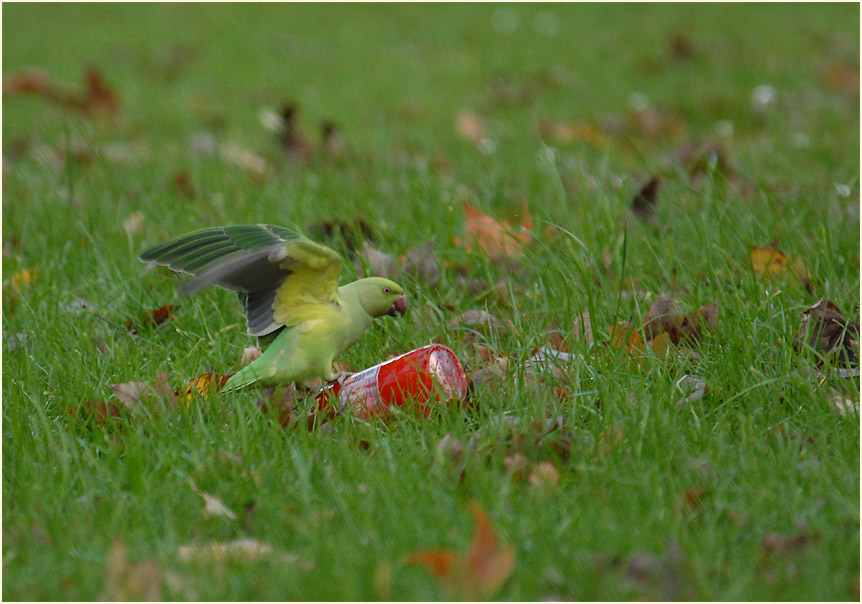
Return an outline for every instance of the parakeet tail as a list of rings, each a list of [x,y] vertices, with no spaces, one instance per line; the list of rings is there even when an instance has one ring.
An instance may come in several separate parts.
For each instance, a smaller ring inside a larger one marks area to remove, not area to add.
[[[252,363],[233,375],[225,384],[221,391],[224,392],[231,392],[250,385],[261,380],[264,376],[260,373],[259,368]]]

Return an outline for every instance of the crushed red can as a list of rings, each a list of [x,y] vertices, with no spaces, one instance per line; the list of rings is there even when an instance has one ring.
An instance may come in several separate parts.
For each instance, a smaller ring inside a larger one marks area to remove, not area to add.
[[[326,387],[316,396],[318,411],[340,413],[352,408],[354,415],[365,418],[387,416],[390,407],[415,407],[416,411],[427,419],[434,405],[449,400],[463,401],[466,397],[468,385],[464,371],[456,355],[446,345],[432,344],[411,351],[347,377],[342,383],[336,383]]]

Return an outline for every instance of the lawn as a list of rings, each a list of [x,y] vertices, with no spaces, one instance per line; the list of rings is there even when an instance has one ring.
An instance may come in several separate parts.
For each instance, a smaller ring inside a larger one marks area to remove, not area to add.
[[[734,5],[320,5],[60,4],[3,5],[3,599],[333,600],[550,599],[859,600],[859,6],[854,4]],[[381,318],[341,359],[352,372],[435,341],[456,352],[473,383],[469,402],[440,405],[426,420],[404,409],[383,420],[342,415],[311,430],[303,420],[310,404],[297,394],[290,420],[274,412],[284,391],[186,389],[198,375],[235,373],[250,339],[235,294],[213,288],[179,300],[171,271],[139,262],[139,253],[169,238],[208,226],[247,223],[290,224],[344,254],[343,283],[372,270],[367,244],[392,259],[411,306],[405,318]],[[541,348],[567,353],[553,366],[531,362]],[[835,304],[827,318],[806,311],[823,299]],[[295,110],[289,137],[281,131],[287,106]],[[404,257],[418,258],[428,270],[412,271]],[[825,323],[833,338],[807,337]],[[150,388],[144,395],[128,394],[136,381]]]

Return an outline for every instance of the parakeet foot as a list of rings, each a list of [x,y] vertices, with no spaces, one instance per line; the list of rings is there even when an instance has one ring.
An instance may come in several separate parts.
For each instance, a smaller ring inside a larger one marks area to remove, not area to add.
[[[355,374],[355,372],[344,371],[340,371],[335,373],[333,380],[329,381],[328,384],[334,384],[336,383],[343,387],[344,381]]]

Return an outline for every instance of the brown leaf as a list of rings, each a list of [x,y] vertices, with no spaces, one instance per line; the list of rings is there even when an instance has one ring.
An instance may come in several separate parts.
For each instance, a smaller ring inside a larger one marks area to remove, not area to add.
[[[117,535],[113,540],[105,560],[105,585],[99,599],[103,601],[131,601],[135,600],[152,601],[162,601],[162,571],[156,560],[146,559],[131,564],[128,560],[122,539]]]
[[[196,196],[196,188],[192,177],[186,170],[179,170],[174,175],[172,181],[172,185],[175,192],[181,197],[187,199],[194,199]]]
[[[805,344],[827,357],[836,357],[839,362],[859,366],[859,323],[846,321],[837,306],[831,301],[822,298],[802,313],[803,317],[801,326],[794,339],[794,344],[797,350],[801,350]]]
[[[50,77],[47,73],[39,69],[28,69],[21,72],[3,76],[2,85],[2,92],[3,96],[10,96],[26,94],[46,94],[51,85]]]
[[[585,310],[579,317],[575,317],[573,321],[572,335],[573,341],[579,341],[583,340],[590,349],[594,344],[594,339],[589,311]]]
[[[656,175],[651,178],[639,191],[635,196],[632,203],[632,210],[634,214],[638,219],[646,221],[655,221],[655,208],[657,204],[659,187],[661,182],[660,177]]]
[[[692,44],[688,37],[676,31],[667,41],[667,45],[670,56],[676,60],[687,60],[693,57],[694,54]]]
[[[677,327],[674,316],[676,311],[676,306],[671,297],[666,293],[662,293],[660,297],[650,306],[648,313],[644,318],[644,336],[650,341],[661,333],[666,332],[670,334],[676,331]],[[677,334],[675,343],[679,341],[679,336]]]
[[[555,350],[568,353],[569,351],[569,345],[561,331],[555,327],[549,322],[546,326],[546,342],[549,347]]]
[[[259,358],[263,354],[260,348],[256,346],[248,346],[243,349],[243,351],[240,363],[241,368],[243,368],[250,364]]]
[[[229,559],[240,561],[268,557],[272,552],[272,548],[267,544],[252,538],[243,538],[226,542],[212,541],[205,545],[188,544],[180,547],[178,551],[179,557],[185,561],[215,561]]]
[[[146,382],[135,381],[118,384],[111,384],[110,387],[116,397],[127,406],[130,410],[136,410],[141,403],[143,397],[152,394],[150,387]]]
[[[361,264],[357,269],[357,273],[362,274],[361,266],[363,265],[368,268],[371,276],[385,277],[393,280],[397,274],[397,267],[394,257],[374,248],[367,240],[363,240],[359,253],[361,258]]]
[[[99,69],[95,68],[89,68],[85,75],[85,94],[83,104],[83,108],[87,113],[96,114],[115,115],[119,109],[119,102],[116,94],[107,82]]]
[[[196,493],[204,500],[205,506],[203,513],[204,517],[225,517],[231,520],[237,520],[236,514],[232,511],[218,498],[210,494],[199,489],[193,479],[189,476],[189,483],[192,489]]]
[[[484,310],[478,309],[472,309],[466,311],[449,321],[446,326],[447,330],[453,330],[463,326],[474,328],[481,328],[488,331],[493,330],[503,329],[506,325],[496,317]]]
[[[142,319],[140,324],[136,324],[131,318],[127,319],[124,323],[126,327],[134,334],[138,332],[138,327],[151,328],[161,324],[168,319],[179,306],[172,304],[167,304],[158,308],[144,311],[142,313]]]
[[[279,143],[292,159],[303,162],[308,162],[313,158],[314,154],[313,146],[301,132],[296,118],[297,114],[297,108],[295,104],[291,103],[285,103],[282,108],[281,113],[281,126],[279,134]]]
[[[402,270],[430,288],[435,288],[439,280],[439,267],[434,248],[434,244],[435,238],[433,237],[426,242],[412,248],[400,259],[400,263]]]
[[[531,231],[533,227],[527,204],[524,203],[522,224],[517,231],[505,220],[498,220],[481,212],[468,203],[464,201],[465,221],[465,238],[462,246],[468,251],[482,251],[493,259],[515,258],[521,255],[525,245],[530,243],[532,236]],[[456,239],[455,244],[461,246],[463,241]]]
[[[531,486],[540,493],[546,496],[551,494],[557,488],[559,481],[559,472],[553,462],[549,460],[536,464],[532,467],[528,481]]]
[[[243,148],[237,144],[229,141],[221,144],[218,149],[220,158],[227,163],[234,165],[248,171],[255,177],[259,179],[263,178],[269,171],[269,166],[264,158],[247,149]]]
[[[508,359],[503,357],[497,359],[489,365],[473,372],[471,379],[472,388],[486,387],[490,387],[501,384],[505,381],[507,375]]]
[[[482,140],[487,138],[485,128],[481,120],[477,114],[471,110],[467,109],[461,109],[458,113],[456,119],[456,131],[463,139],[475,145],[479,144]]]
[[[459,555],[452,550],[439,550],[421,551],[410,555],[407,560],[407,564],[418,564],[427,568],[451,595],[459,599],[474,601],[487,599],[493,596],[507,580],[514,568],[515,560],[515,547],[501,547],[496,534],[485,512],[475,501],[471,501],[470,506],[477,526],[475,535],[466,556]]]

